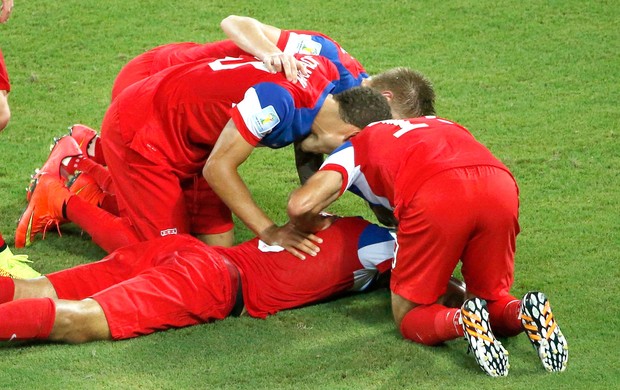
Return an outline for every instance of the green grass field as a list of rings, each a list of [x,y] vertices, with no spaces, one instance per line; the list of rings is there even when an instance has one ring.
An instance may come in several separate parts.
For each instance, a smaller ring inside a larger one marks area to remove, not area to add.
[[[230,14],[250,15],[278,27],[319,30],[335,38],[373,73],[401,64],[420,70],[435,82],[438,114],[465,125],[513,170],[521,189],[521,233],[518,240],[514,294],[519,296],[531,289],[545,290],[571,347],[568,371],[555,375],[545,373],[524,335],[504,342],[511,355],[511,373],[504,379],[487,378],[467,353],[465,340],[456,340],[435,349],[403,341],[392,324],[387,290],[278,314],[266,320],[234,318],[212,324],[170,331],[121,342],[100,342],[77,346],[53,344],[0,344],[0,388],[111,388],[169,389],[176,388],[340,388],[384,389],[407,388],[529,389],[534,388],[620,388],[619,327],[620,228],[620,116],[618,90],[620,83],[620,5],[614,1],[540,1],[502,2],[482,0],[430,1],[237,1],[188,0],[179,2],[109,0],[17,1],[9,24],[0,25],[0,42],[14,87],[10,99],[14,119],[0,137],[0,230],[12,246],[16,221],[25,205],[25,189],[31,171],[45,160],[52,137],[62,135],[72,123],[84,123],[98,128],[108,104],[113,78],[127,60],[151,47],[173,41],[210,41],[223,38],[218,21]],[[284,223],[287,194],[297,185],[291,149],[277,151],[257,150],[241,170],[256,199],[278,222]],[[28,254],[39,271],[48,272],[99,259],[104,254],[75,226],[63,226],[61,238],[54,232],[18,253]],[[331,208],[335,213],[370,217],[363,204],[348,194]],[[238,225],[237,240],[250,238],[250,232]]]

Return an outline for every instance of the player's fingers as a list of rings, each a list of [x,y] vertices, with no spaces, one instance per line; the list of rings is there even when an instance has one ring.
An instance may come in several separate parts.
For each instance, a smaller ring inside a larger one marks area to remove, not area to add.
[[[275,61],[273,56],[267,56],[263,61],[264,66],[265,66],[270,73],[277,73],[277,71],[274,65],[274,63]]]
[[[320,248],[311,241],[307,239],[304,239],[294,246],[297,248],[297,249],[303,251],[303,252],[312,256],[316,256],[320,250]]]
[[[290,57],[285,59],[284,58],[285,72],[288,80],[294,83],[296,83],[298,78],[297,65],[296,66],[297,61],[294,57]]]
[[[274,56],[273,59],[273,66],[276,72],[283,72],[285,69],[283,61],[284,60],[280,57],[282,56]]]
[[[306,240],[310,240],[311,243],[316,243],[321,244],[323,241],[323,239],[313,234],[309,234],[306,236]]]
[[[306,76],[308,75],[308,71],[306,65],[300,61],[296,59],[295,58],[295,62],[296,70],[300,72],[301,72],[302,75]]]
[[[287,247],[286,250],[290,253],[301,260],[305,260],[306,258],[303,254],[298,251],[293,247]]]

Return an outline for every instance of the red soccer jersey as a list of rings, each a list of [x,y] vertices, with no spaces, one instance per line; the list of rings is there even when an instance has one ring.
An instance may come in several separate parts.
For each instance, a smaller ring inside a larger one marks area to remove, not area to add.
[[[9,91],[10,91],[10,85],[8,73],[6,67],[1,49],[0,52],[0,90]]]
[[[399,188],[406,188],[407,196],[413,196],[421,184],[432,176],[447,169],[478,165],[489,165],[508,170],[485,146],[478,142],[468,130],[457,124],[444,119],[433,117],[422,117],[413,119],[380,121],[372,124],[335,151],[326,160],[320,169],[340,171],[344,178],[341,193],[350,188],[357,194],[374,204],[378,203],[393,208],[400,203],[404,194],[400,193]]]
[[[176,65],[213,58],[237,57],[249,54],[240,49],[232,40],[224,40],[215,42],[202,44],[191,42],[173,43],[156,47],[132,59],[121,71],[114,82],[112,93],[112,101],[126,88],[132,84],[165,69]],[[336,41],[325,35],[317,32],[297,30],[282,30],[276,46],[284,52],[292,54],[298,53],[303,54],[319,55],[327,58],[335,64],[340,74],[340,82],[336,87],[334,94],[359,85],[362,80],[368,76],[361,64],[341,47]]]
[[[228,120],[232,119],[243,137],[251,144],[279,148],[306,137],[310,132],[310,127],[324,100],[338,83],[339,75],[335,66],[325,58],[317,56],[298,55],[299,59],[308,65],[309,75],[295,83],[288,82],[282,73],[275,74],[269,73],[262,63],[250,57],[233,59],[207,60],[175,66],[134,84],[118,96],[118,105],[121,136],[129,142],[132,149],[152,161],[160,161],[173,165],[175,169],[190,175],[200,172],[212,148]]]
[[[279,311],[313,303],[351,291],[362,291],[369,287],[376,278],[378,274],[389,271],[394,252],[394,239],[387,229],[373,225],[361,218],[343,218],[338,220],[325,232],[327,236],[321,232],[316,234],[325,240],[318,255],[302,261],[279,247],[270,247],[257,239],[252,240],[231,248],[214,248],[237,266],[242,275],[245,307],[251,316],[262,318]]]

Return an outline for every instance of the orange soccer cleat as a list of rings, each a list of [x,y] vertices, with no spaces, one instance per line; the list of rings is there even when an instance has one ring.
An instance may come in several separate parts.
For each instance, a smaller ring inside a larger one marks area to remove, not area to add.
[[[15,235],[15,247],[20,248],[31,245],[37,233],[42,232],[44,238],[47,231],[52,225],[56,225],[57,230],[60,235],[60,230],[59,226],[64,223],[68,222],[62,215],[62,211],[63,205],[71,195],[70,191],[66,188],[61,179],[49,173],[41,172],[39,176],[35,179],[32,188],[32,194],[27,207],[19,219]]]
[[[74,157],[81,156],[82,152],[77,142],[71,136],[64,136],[59,139],[56,139],[54,143],[51,147],[51,151],[46,162],[44,164],[40,169],[35,170],[35,173],[31,177],[30,183],[26,189],[27,194],[26,197],[29,202],[36,182],[42,173],[48,173],[58,177],[67,176],[63,174],[61,161],[67,157]]]
[[[88,149],[89,145],[94,138],[98,136],[97,132],[93,129],[87,126],[80,124],[75,124],[69,128],[69,135],[76,141],[84,156],[88,156]]]
[[[76,195],[90,204],[97,206],[100,204],[105,195],[103,191],[92,177],[83,172],[79,172],[66,184],[72,194]]]

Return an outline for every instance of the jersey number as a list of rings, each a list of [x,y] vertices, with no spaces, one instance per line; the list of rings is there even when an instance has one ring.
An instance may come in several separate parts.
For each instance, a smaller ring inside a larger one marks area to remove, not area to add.
[[[248,62],[247,60],[238,58],[228,57],[223,59],[219,59],[208,64],[212,70],[216,71],[221,70],[225,70],[234,69],[243,66],[250,65],[257,69],[262,71],[269,72],[262,62],[258,61],[252,61]]]

